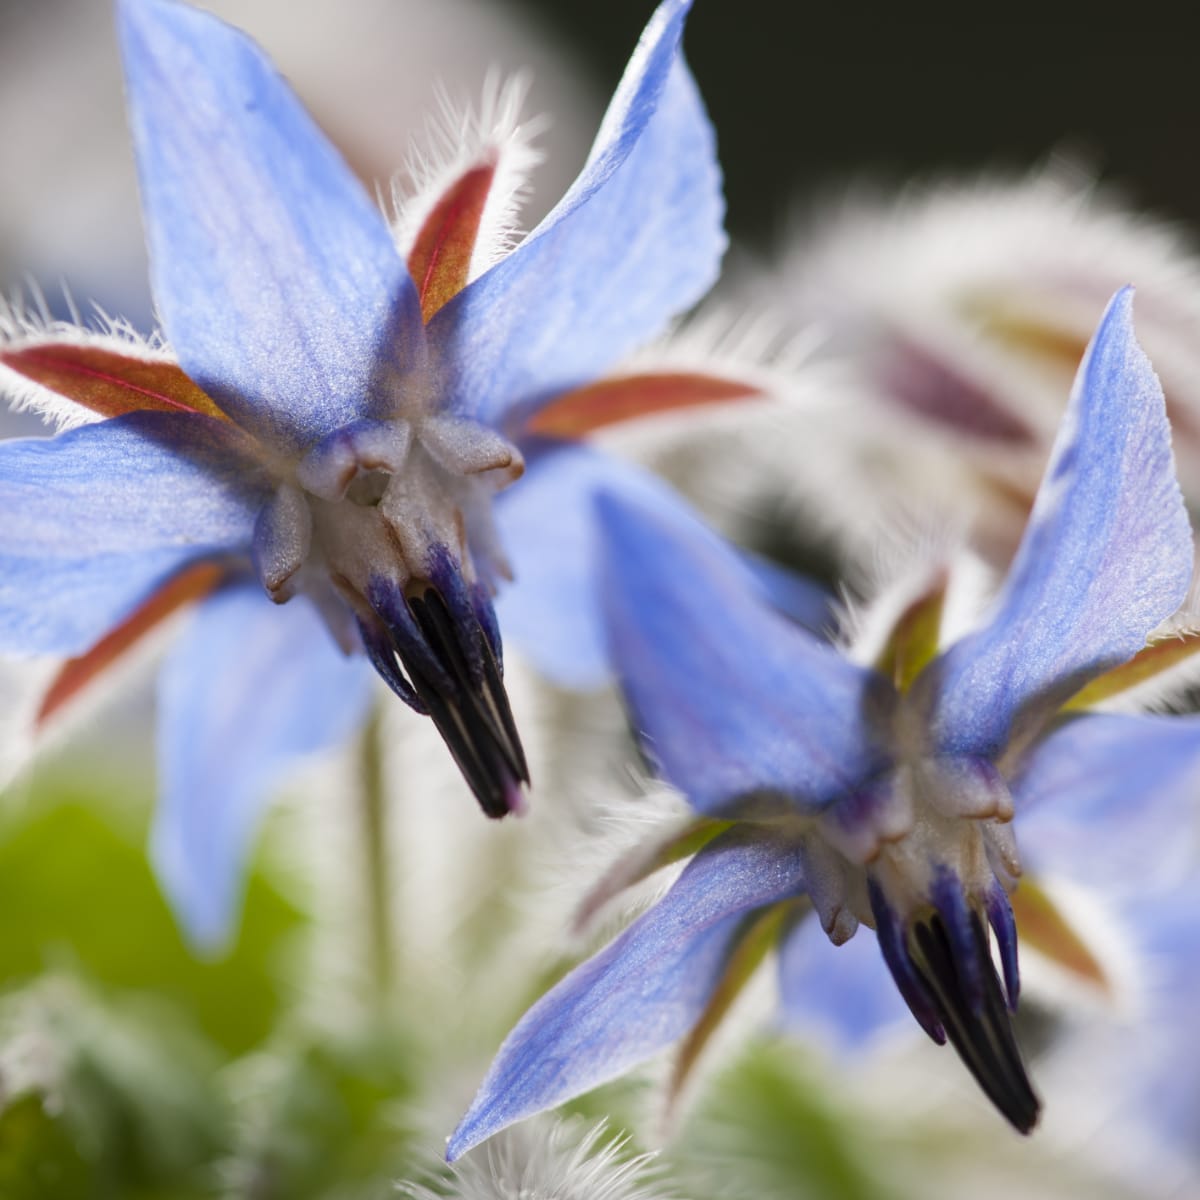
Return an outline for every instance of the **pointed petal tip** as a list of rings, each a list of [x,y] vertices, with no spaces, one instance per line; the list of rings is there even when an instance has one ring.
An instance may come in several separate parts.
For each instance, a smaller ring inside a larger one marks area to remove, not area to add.
[[[670,321],[695,304],[713,286],[727,242],[723,227],[725,209],[712,125],[679,50],[688,0],[663,0],[645,28],[604,117],[584,169],[559,203],[517,248],[461,291],[431,322],[433,337],[452,337],[459,347],[451,388],[463,410],[497,427],[529,414],[524,398],[535,394],[547,400],[598,375],[667,328]],[[628,252],[614,257],[607,248],[627,245]]]
[[[1092,341],[1094,345],[1104,342],[1110,337],[1117,336],[1130,341],[1137,345],[1133,327],[1133,304],[1136,288],[1131,284],[1127,284],[1114,293],[1106,306],[1098,324]]]
[[[1162,385],[1132,328],[1133,286],[1115,292],[1097,326],[1076,373],[1068,405],[1019,548],[988,622],[948,648],[925,678],[939,692],[932,724],[944,752],[996,755],[1007,745],[1012,756],[1079,690],[1144,651],[1148,635],[1185,603],[1192,580],[1194,545],[1187,508],[1176,475],[1170,427]]]
[[[172,845],[172,839],[160,815],[152,829],[149,848],[149,858],[162,895],[180,930],[189,951],[200,960],[213,961],[222,957],[230,948],[236,921],[234,910],[235,902],[228,894],[228,889],[214,885],[214,879],[202,879],[192,868],[187,856]]]
[[[452,1164],[479,1143],[483,1138],[472,1136],[469,1120],[473,1112],[473,1108],[463,1119],[452,1135],[446,1141],[444,1159],[446,1163]]]
[[[692,9],[693,0],[662,0],[647,25],[643,38],[648,41],[657,40],[664,26],[677,23],[676,44],[681,36],[683,24]]]
[[[115,0],[115,20],[127,71],[134,65],[137,50],[136,39],[151,33],[154,28],[166,29],[175,22],[198,19],[225,25],[223,21],[213,15],[173,0]]]
[[[503,1095],[487,1097],[486,1092],[487,1084],[486,1080],[452,1133],[446,1140],[444,1158],[447,1163],[453,1163],[495,1135],[528,1116],[533,1112],[521,1112],[513,1113],[511,1108],[505,1109],[502,1103]]]
[[[728,960],[748,916],[797,896],[802,883],[802,866],[793,851],[739,830],[727,833],[701,850],[665,897],[600,952],[578,966],[527,1011],[500,1048],[468,1111],[446,1144],[449,1162],[515,1122],[552,1108],[612,1080],[682,1038],[700,1020],[725,975]]]
[[[341,427],[367,416],[379,375],[404,358],[420,335],[420,303],[380,210],[255,40],[201,8],[165,0],[126,0],[117,15],[128,113],[139,180],[153,291],[164,327],[185,371],[241,426],[296,453]]]
[[[602,485],[595,491],[593,503],[595,511],[600,519],[602,529],[614,528],[620,530],[628,527],[636,522],[644,510],[634,500],[607,486]]]
[[[1131,282],[1120,287],[1109,302],[1109,309],[1131,312],[1136,289]]]

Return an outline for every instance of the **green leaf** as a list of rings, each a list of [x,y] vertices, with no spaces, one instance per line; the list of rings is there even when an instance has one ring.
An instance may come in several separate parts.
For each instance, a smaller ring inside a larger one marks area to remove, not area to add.
[[[230,1168],[236,1195],[254,1196],[256,1200],[394,1200],[396,1180],[412,1172],[412,1133],[406,1119],[415,1098],[414,1057],[408,1044],[393,1031],[379,1030],[350,1040],[328,1037],[297,1040],[242,1067],[243,1137]]]
[[[70,1130],[62,1119],[51,1115],[42,1096],[31,1093],[20,1097],[0,1111],[0,1195],[9,1200],[73,1200],[91,1195],[90,1170],[74,1145]]]
[[[101,788],[42,781],[0,820],[0,987],[21,984],[48,967],[67,966],[112,988],[153,992],[173,1004],[230,1055],[243,1052],[264,1040],[281,1010],[278,964],[283,950],[302,925],[302,919],[259,870],[251,877],[242,927],[233,949],[220,960],[202,961],[186,945],[152,875],[144,852],[144,824],[121,819],[118,803]]]
[[[217,1085],[218,1051],[179,1023],[175,1011],[141,997],[126,998],[109,1008],[75,979],[45,978],[25,991],[7,997],[0,1015],[0,1094],[11,1097],[0,1116],[0,1128],[11,1128],[10,1154],[0,1172],[0,1179],[19,1195],[32,1194],[49,1178],[49,1195],[61,1200],[77,1196],[98,1200],[146,1200],[163,1194],[179,1200],[213,1195],[213,1162],[227,1151],[230,1125],[228,1107]],[[12,1194],[0,1185],[0,1197]]]
[[[762,1040],[714,1080],[698,1110],[691,1117],[670,1157],[682,1172],[698,1172],[711,1194],[732,1200],[894,1200],[899,1194],[883,1181],[885,1154],[849,1110],[844,1112],[794,1047],[782,1042]]]

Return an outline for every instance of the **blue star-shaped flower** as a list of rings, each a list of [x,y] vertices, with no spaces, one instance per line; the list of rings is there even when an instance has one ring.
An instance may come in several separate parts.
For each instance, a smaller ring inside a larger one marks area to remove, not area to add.
[[[65,396],[89,422],[53,438],[0,445],[0,650],[75,656],[42,709],[48,713],[167,612],[200,598],[196,620],[170,656],[161,680],[161,791],[153,846],[167,888],[195,938],[209,944],[227,932],[248,839],[272,780],[298,755],[338,741],[359,721],[367,698],[364,655],[401,699],[432,717],[486,813],[499,817],[519,805],[528,770],[504,692],[492,594],[509,571],[493,520],[493,498],[523,473],[522,441],[542,410],[569,397],[696,300],[713,281],[724,246],[720,185],[711,129],[678,47],[690,0],[663,0],[636,50],[581,175],[545,220],[513,250],[479,273],[476,240],[492,195],[505,147],[487,146],[432,201],[410,244],[399,249],[383,216],[259,49],[242,34],[205,13],[168,0],[119,0],[118,21],[156,302],[172,349],[84,331],[24,329],[0,345],[0,381],[18,400]]]
[[[901,614],[874,668],[860,665],[776,613],[748,586],[739,557],[697,521],[601,493],[609,644],[633,720],[657,772],[680,789],[702,818],[677,839],[618,869],[603,894],[706,842],[664,899],[537,1003],[511,1034],[448,1148],[453,1158],[506,1124],[604,1081],[710,1020],[753,955],[744,947],[782,930],[781,981],[788,1006],[802,988],[823,989],[819,971],[801,978],[815,915],[835,946],[847,942],[861,923],[874,928],[885,964],[905,1004],[934,1041],[950,1041],[992,1101],[1019,1131],[1032,1129],[1040,1109],[1009,1026],[1018,991],[1017,938],[1022,864],[1012,824],[1052,840],[1055,808],[1078,817],[1080,840],[1095,835],[1100,814],[1115,817],[1107,836],[1120,839],[1189,776],[1198,743],[1194,720],[1090,715],[1062,721],[1063,704],[1079,705],[1082,687],[1102,678],[1110,692],[1154,666],[1146,637],[1184,602],[1192,575],[1192,537],[1175,478],[1161,388],[1132,334],[1129,291],[1114,298],[1086,355],[1021,547],[994,605],[979,627],[938,653],[942,590],[936,588]],[[839,993],[840,1023],[863,1029],[882,1019],[875,990]],[[1039,941],[1070,940],[1043,919]],[[991,960],[989,925],[998,944],[1003,984]],[[1135,784],[1141,813],[1121,816]],[[864,958],[847,952],[851,985]]]

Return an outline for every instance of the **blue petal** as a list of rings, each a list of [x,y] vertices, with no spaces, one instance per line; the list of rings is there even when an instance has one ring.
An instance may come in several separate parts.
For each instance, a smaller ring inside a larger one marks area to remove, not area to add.
[[[941,752],[994,756],[1015,736],[1027,736],[1083,683],[1132,656],[1145,645],[1147,635],[1185,601],[1191,575],[1192,537],[1173,466],[1169,428],[1161,388],[1147,358],[1134,339],[1131,318],[1132,290],[1126,288],[1111,301],[1080,367],[1069,404],[1025,534],[991,618],[983,628],[951,647],[914,687],[931,706],[933,744]]]
[[[448,1143],[447,1157],[450,1161],[513,1122],[555,1105],[615,1077],[687,1033],[702,1014],[722,974],[743,917],[752,910],[799,894],[803,881],[795,847],[750,837],[735,829],[709,844],[689,865],[668,895],[598,954],[577,968],[528,1011],[502,1046],[471,1107]]]
[[[421,326],[417,295],[380,212],[261,51],[244,35],[205,13],[167,0],[120,0],[119,25],[155,294],[164,324],[185,369],[238,423],[286,449],[295,450],[370,412],[372,397],[386,390],[385,375]]]
[[[761,556],[748,552],[742,552],[741,559],[760,595],[778,611],[809,632],[825,638],[829,635],[835,623],[835,598],[827,589],[811,579]]]
[[[650,509],[685,515],[690,511],[680,496],[648,472],[591,447],[577,444],[527,440],[522,446],[528,467],[520,482],[497,497],[495,515],[514,574],[514,583],[501,591],[495,606],[505,641],[516,646],[539,671],[559,686],[576,689],[598,688],[608,681],[612,673],[603,618],[597,560],[595,497],[601,487]],[[820,628],[829,618],[830,596],[824,589],[765,560],[745,558],[746,575],[761,584],[762,593],[795,620]]]
[[[1200,716],[1126,716],[1096,713],[1075,717],[1035,744],[1012,784],[1022,859],[1030,873],[1058,873],[1106,890],[1140,889],[1154,878],[1176,876],[1194,862],[1200,847],[1200,829],[1195,820],[1197,792],[1200,788]]]
[[[859,785],[887,764],[882,752],[872,743],[871,726],[880,721],[894,693],[880,675],[861,669],[769,608],[746,582],[745,568],[734,552],[691,516],[647,507],[607,493],[600,498],[604,599],[612,654],[625,696],[650,757],[700,812],[720,811],[736,798],[765,790],[780,793],[804,811],[816,811]]]
[[[1166,893],[1142,895],[1129,920],[1136,926],[1142,960],[1139,964],[1144,988],[1136,1025],[1122,1030],[1115,1070],[1110,1077],[1120,1081],[1121,1115],[1194,1162],[1200,1125],[1200,1031],[1196,1019],[1196,998],[1200,993],[1200,881],[1194,876],[1184,885]]]
[[[244,455],[242,435],[226,422],[198,415],[144,412],[85,426],[51,439],[16,440],[0,443],[0,622],[0,649],[6,652],[75,654],[86,650],[179,568],[204,557],[248,554],[256,513],[270,486],[261,469]]]
[[[519,248],[466,288],[439,312],[429,327],[446,351],[447,388],[459,410],[497,426],[535,409],[552,396],[595,377],[619,357],[662,332],[671,318],[692,305],[714,282],[726,241],[721,227],[724,209],[713,134],[695,85],[678,51],[689,0],[664,0],[648,26],[616,92],[585,168],[563,199]]]
[[[312,605],[302,596],[278,607],[267,600],[256,582],[245,581],[216,593],[199,608],[191,625],[169,656],[160,678],[159,803],[152,834],[152,856],[165,892],[190,938],[198,947],[212,951],[226,942],[234,924],[251,844],[265,807],[286,776],[304,756],[339,744],[362,722],[368,709],[373,675],[364,658],[343,656]]]
[[[832,945],[816,920],[811,917],[798,922],[781,942],[779,956],[780,997],[784,1026],[800,1034],[833,1034],[842,1050],[853,1051],[865,1047],[877,1035],[896,1026],[912,1029],[912,1018],[886,966],[877,940],[870,930],[860,928],[856,935],[840,946]]]

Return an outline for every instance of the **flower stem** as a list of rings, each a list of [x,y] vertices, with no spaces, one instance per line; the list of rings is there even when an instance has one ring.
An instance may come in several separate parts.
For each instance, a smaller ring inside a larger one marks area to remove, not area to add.
[[[375,707],[362,733],[359,795],[361,808],[366,911],[367,954],[373,1000],[383,1009],[391,999],[393,972],[392,917],[388,857],[381,712]]]

